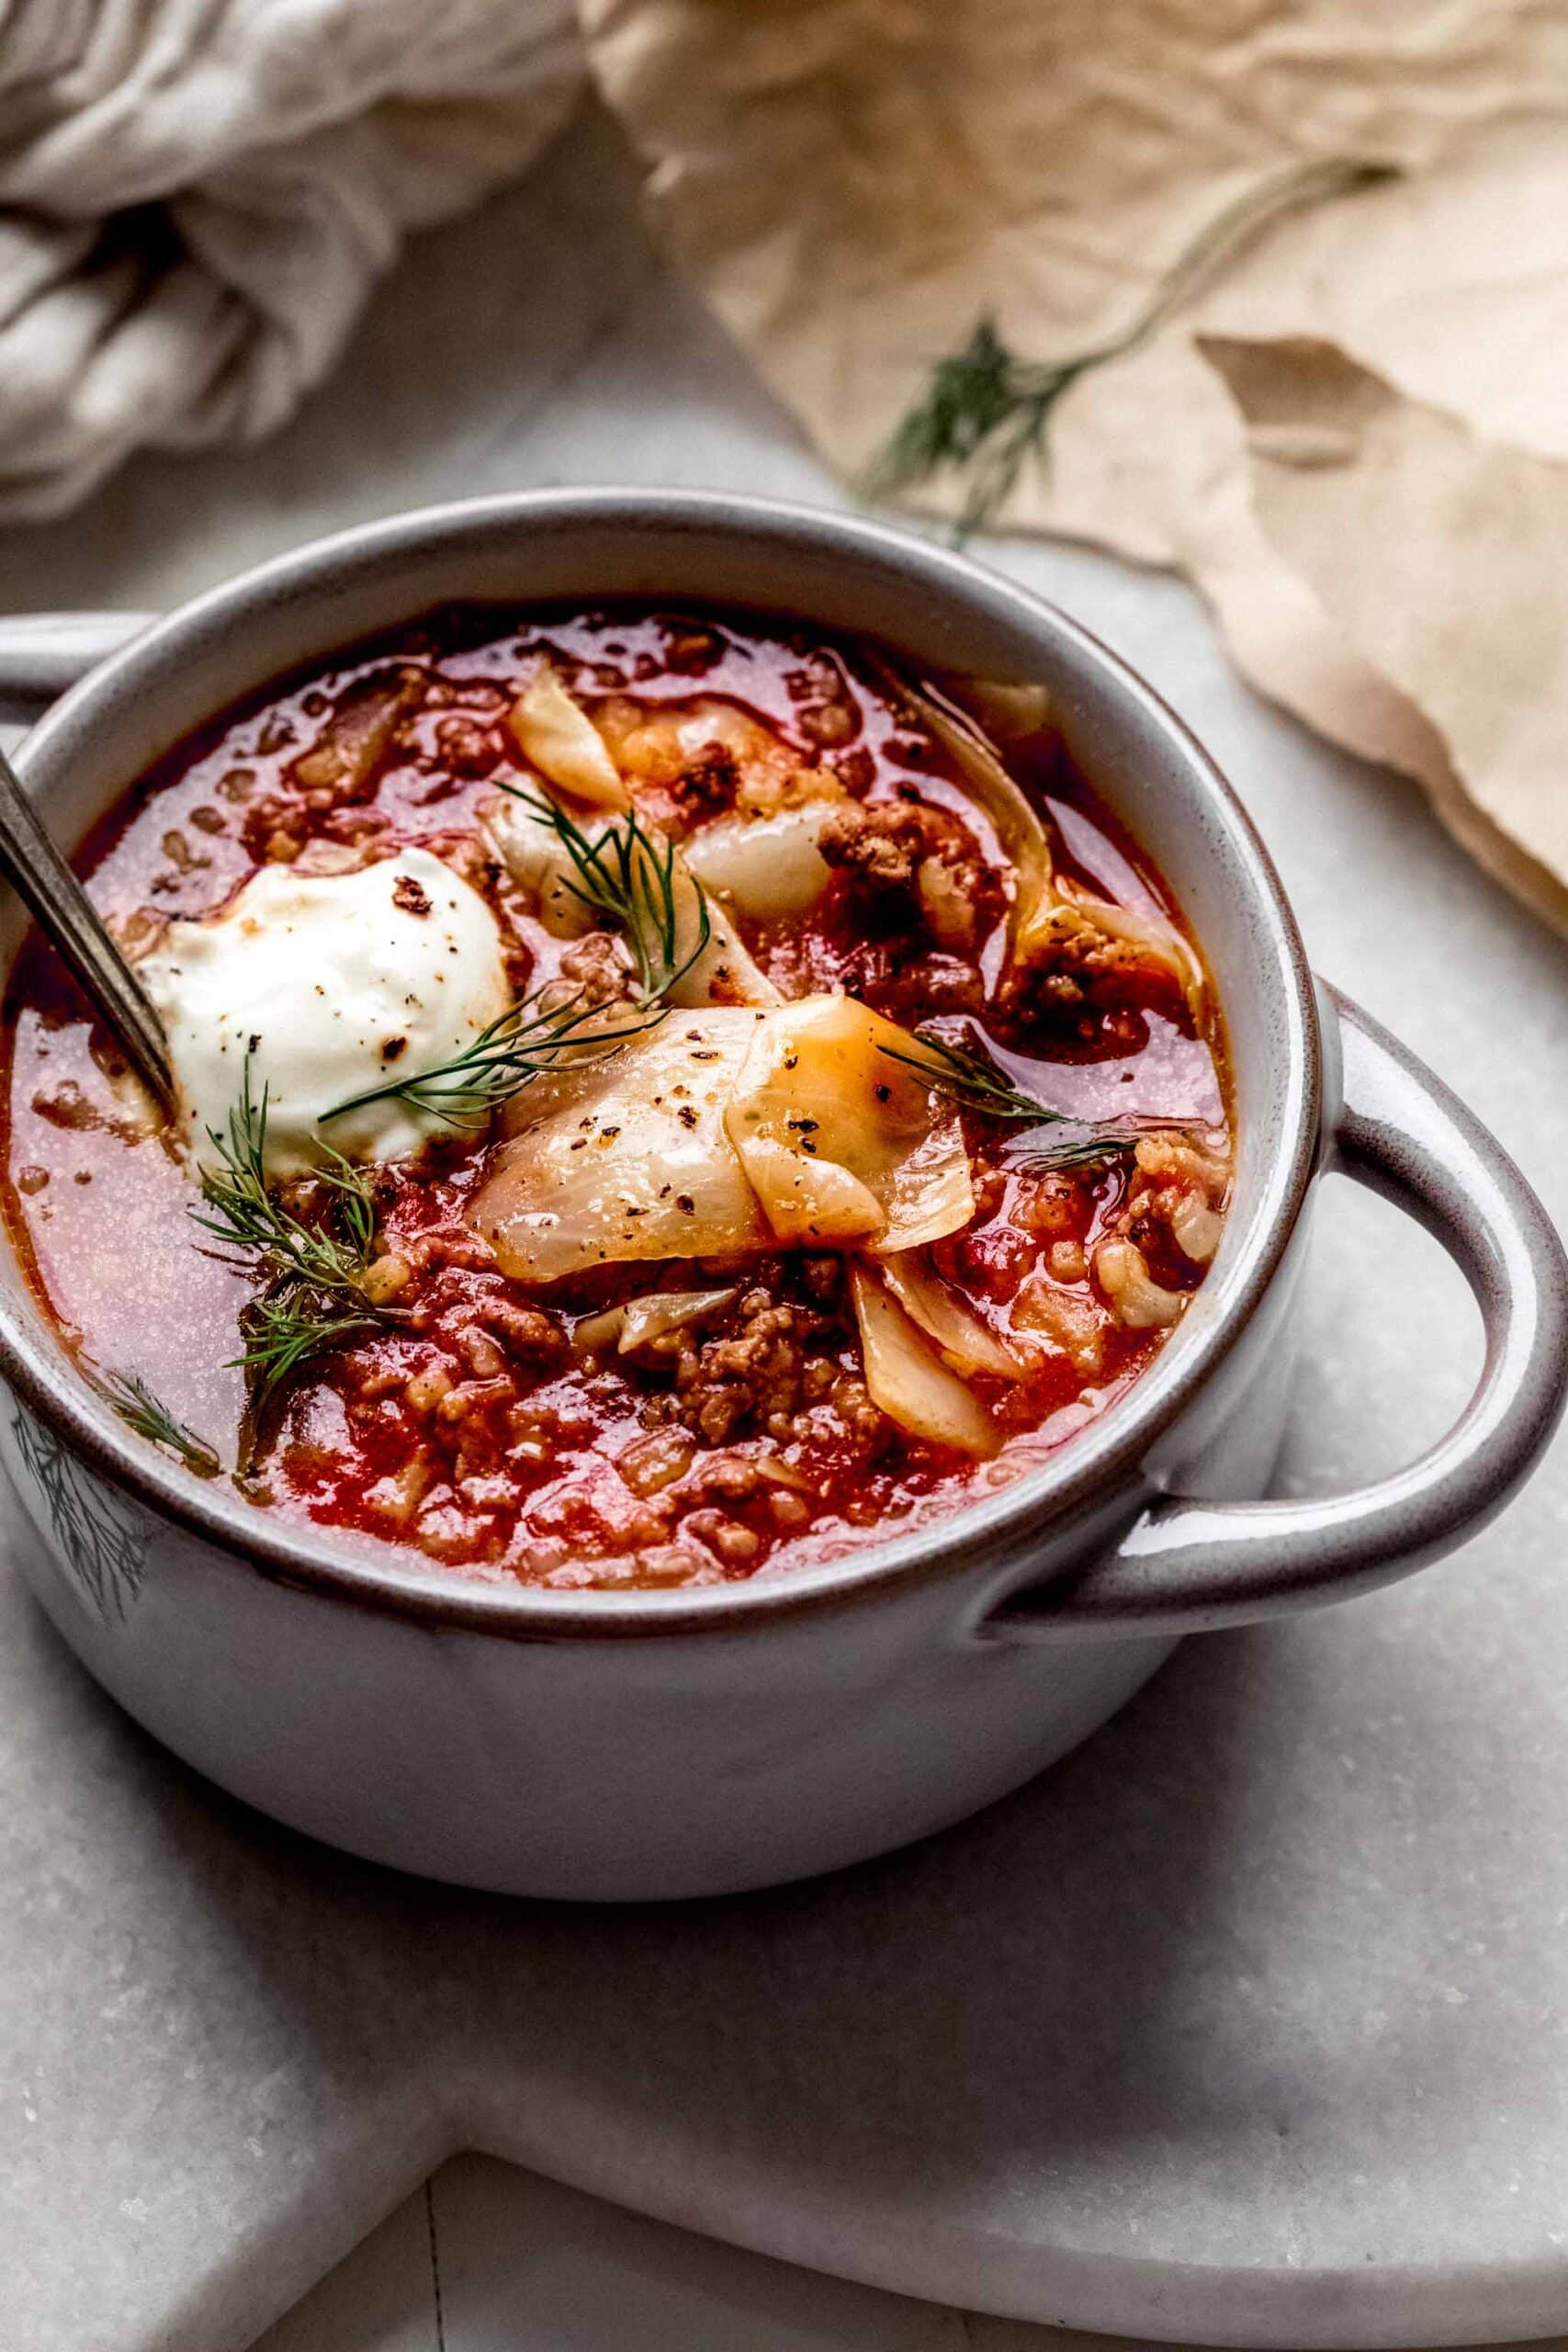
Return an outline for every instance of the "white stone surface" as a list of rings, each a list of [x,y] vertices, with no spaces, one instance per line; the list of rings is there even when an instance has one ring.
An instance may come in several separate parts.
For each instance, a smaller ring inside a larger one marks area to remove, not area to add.
[[[650,2221],[517,2168],[469,2154],[449,2163],[254,2348],[254,2352],[1156,2352],[1154,2346],[994,2318],[895,2295],[769,2259]]]
[[[0,1599],[0,2341],[31,2352],[238,2352],[456,2149],[484,2147],[661,2216],[943,2302],[1124,2331],[1286,2346],[1497,2340],[1568,2324],[1568,1454],[1563,1444],[1505,1521],[1450,1564],[1351,1610],[1188,1645],[1124,1716],[1042,1783],[924,1849],[807,1888],[667,1913],[574,1913],[454,1895],[341,1860],[220,1800],[152,1748],[86,1682],[6,1575]],[[528,190],[424,245],[382,300],[340,377],[284,439],[243,457],[139,465],[74,520],[0,545],[0,606],[160,605],[316,530],[427,499],[547,481],[648,480],[837,494],[639,234],[629,165],[590,117]],[[1280,864],[1316,960],[1448,1077],[1516,1152],[1561,1220],[1568,1214],[1568,956],[1451,847],[1410,787],[1337,757],[1238,687],[1188,593],[1076,550],[1011,546],[994,558],[1068,605],[1146,670],[1231,770]],[[1307,1345],[1282,1478],[1296,1488],[1336,1487],[1406,1457],[1453,1412],[1476,1364],[1475,1319],[1434,1246],[1343,1186],[1325,1200],[1311,1268]],[[904,2336],[811,2281],[756,2341],[942,2344],[938,2315],[917,2314]],[[566,2320],[446,2325],[446,2349],[657,2341],[610,2302],[574,2337]],[[429,2343],[411,2306],[362,2352]],[[741,2344],[709,2318],[666,2340]],[[665,2262],[649,2235],[626,2277]]]
[[[517,2168],[471,2155],[454,2159],[254,2347],[254,2352],[1157,2352],[1156,2344],[1030,2324],[912,2300],[799,2268],[657,2223]],[[1563,2352],[1568,2339],[1555,2339],[1540,2352]]]

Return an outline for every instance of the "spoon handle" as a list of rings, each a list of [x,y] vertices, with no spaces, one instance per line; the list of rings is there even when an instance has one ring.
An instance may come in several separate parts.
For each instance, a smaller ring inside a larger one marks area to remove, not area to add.
[[[138,1072],[164,1109],[174,1104],[174,1080],[159,1014],[71,869],[42,826],[8,759],[0,751],[0,867],[116,1035]]]

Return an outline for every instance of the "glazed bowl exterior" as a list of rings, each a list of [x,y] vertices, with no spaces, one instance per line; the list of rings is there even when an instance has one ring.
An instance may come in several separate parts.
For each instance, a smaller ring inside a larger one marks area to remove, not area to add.
[[[1046,684],[1068,749],[1167,876],[1208,955],[1228,1022],[1239,1146],[1235,1196],[1216,1264],[1150,1372],[1048,1464],[935,1523],[829,1564],[692,1593],[557,1593],[470,1583],[383,1546],[279,1521],[132,1439],[67,1364],[8,1250],[0,1270],[0,1452],[32,1530],[22,1555],[39,1600],[93,1673],[143,1725],[211,1779],[275,1816],[361,1855],[439,1878],[522,1894],[605,1899],[705,1895],[845,1865],[953,1822],[1021,1782],[1083,1738],[1146,1680],[1182,1633],[1365,1590],[1450,1546],[1498,1507],[1533,1463],[1562,1406],[1568,1314],[1562,1250],[1522,1180],[1463,1111],[1363,1018],[1314,985],[1278,877],[1213,763],[1145,685],[1067,617],[968,560],[861,520],[732,497],[592,492],[489,500],[375,523],[261,567],[141,630],[77,683],[29,737],[17,763],[56,837],[72,845],[149,764],[214,712],[281,673],[448,601],[699,601],[789,616],[878,639],[920,664]],[[1492,1341],[1478,1396],[1449,1439],[1403,1478],[1319,1504],[1261,1503],[1286,1412],[1296,1283],[1316,1180],[1334,1159],[1401,1199],[1438,1230],[1476,1284]],[[23,926],[7,905],[7,955]]]

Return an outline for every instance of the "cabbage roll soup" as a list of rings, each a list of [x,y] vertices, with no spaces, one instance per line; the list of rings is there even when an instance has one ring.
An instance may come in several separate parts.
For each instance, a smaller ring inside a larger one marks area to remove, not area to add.
[[[1222,1019],[1202,960],[1158,876],[1068,765],[1041,689],[916,675],[877,649],[780,621],[664,611],[520,614],[464,607],[347,654],[223,716],[144,778],[83,848],[81,870],[162,1013],[181,1088],[176,1117],[163,1119],[37,936],[24,946],[6,1001],[5,1200],[16,1247],[68,1353],[142,1442],[276,1514],[368,1534],[462,1574],[548,1588],[693,1586],[784,1572],[926,1521],[1025,1472],[1114,1405],[1179,1323],[1219,1245],[1232,1165]]]

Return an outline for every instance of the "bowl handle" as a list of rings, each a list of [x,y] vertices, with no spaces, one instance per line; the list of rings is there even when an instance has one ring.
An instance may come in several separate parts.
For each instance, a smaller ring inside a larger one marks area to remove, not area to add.
[[[81,611],[0,616],[0,700],[34,704],[48,703],[136,635],[156,616],[151,614],[109,611]]]
[[[1168,1634],[1231,1626],[1371,1591],[1444,1554],[1489,1521],[1523,1482],[1550,1440],[1568,1392],[1568,1259],[1543,1207],[1500,1146],[1438,1079],[1352,1002],[1330,989],[1342,1033],[1344,1091],[1330,1163],[1395,1203],[1433,1232],[1467,1277],[1482,1312],[1486,1347],[1479,1385],[1454,1427],[1413,1466],[1345,1496],[1242,1503],[1168,1497],[1145,1509],[1107,1556],[1060,1582],[1009,1597],[976,1629],[987,1638],[1033,1639],[1140,1632]]]

